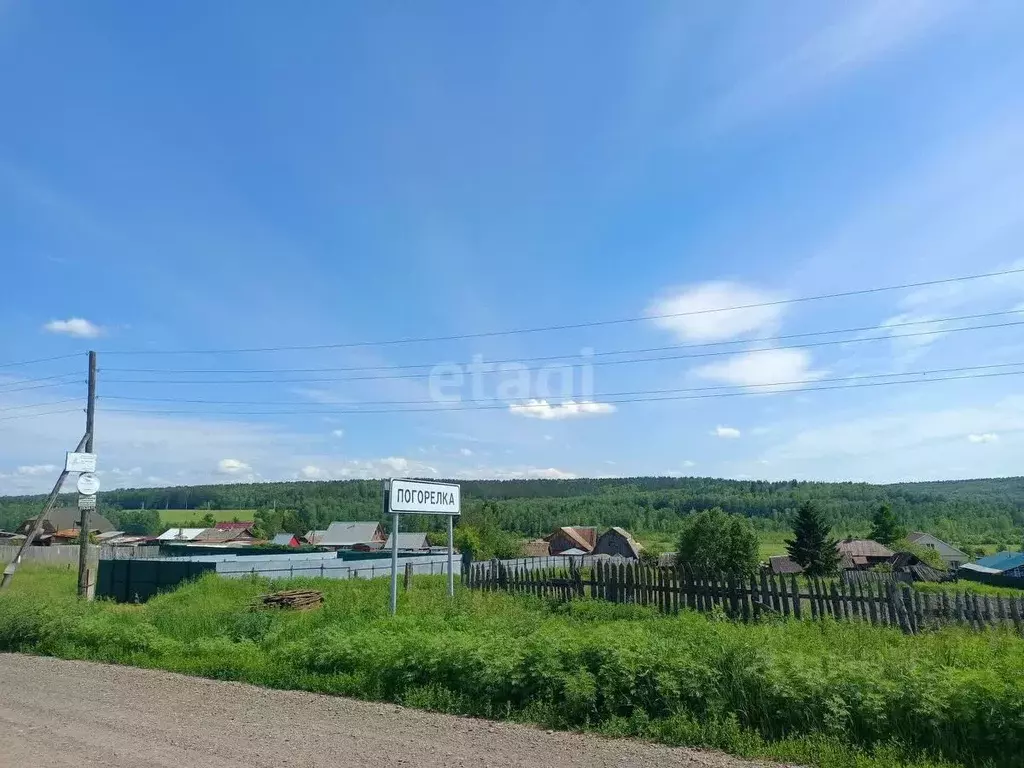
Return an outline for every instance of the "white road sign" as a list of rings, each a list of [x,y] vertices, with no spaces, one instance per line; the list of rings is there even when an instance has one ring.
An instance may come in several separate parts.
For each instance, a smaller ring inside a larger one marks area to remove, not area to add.
[[[96,453],[72,452],[66,452],[65,472],[95,472],[96,468]]]
[[[87,496],[95,495],[100,490],[100,480],[96,475],[89,472],[84,472],[78,476],[77,484],[77,488],[80,494]]]
[[[405,479],[392,479],[390,483],[389,512],[393,514],[407,513],[447,515],[460,515],[460,486],[456,484],[447,484]]]
[[[97,503],[97,497],[94,495],[80,495],[78,498],[78,508],[82,510],[89,509],[96,509]]]

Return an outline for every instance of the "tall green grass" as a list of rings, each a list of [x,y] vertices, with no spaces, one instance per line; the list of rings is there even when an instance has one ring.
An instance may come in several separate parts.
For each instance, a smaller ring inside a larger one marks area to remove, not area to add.
[[[892,630],[853,623],[777,621],[752,625],[735,624],[715,615],[660,616],[644,608],[585,601],[563,606],[534,599],[460,590],[451,603],[444,596],[441,579],[417,578],[411,591],[400,595],[399,616],[388,617],[386,581],[291,581],[326,591],[323,608],[305,613],[250,611],[247,606],[259,594],[284,585],[255,580],[224,580],[212,575],[137,607],[75,601],[73,574],[25,568],[0,600],[0,649],[155,667],[190,674],[394,702],[448,712],[539,723],[550,727],[593,730],[818,765],[880,768],[884,766],[1019,766],[1024,752],[1024,641],[1009,631],[971,632],[956,628],[910,638]]]

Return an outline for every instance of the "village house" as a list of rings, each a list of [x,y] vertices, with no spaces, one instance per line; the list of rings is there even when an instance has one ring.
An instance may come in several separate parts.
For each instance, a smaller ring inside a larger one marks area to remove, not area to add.
[[[257,541],[255,533],[249,528],[232,527],[227,529],[217,528],[207,528],[191,540],[195,544],[218,545],[247,546]]]
[[[909,542],[937,551],[949,569],[957,569],[971,559],[966,553],[929,533],[919,532],[911,532],[907,537]]]
[[[418,551],[426,552],[430,550],[430,545],[426,533],[406,532],[399,532],[397,540],[398,550],[407,552]],[[393,534],[388,536],[384,548],[385,550],[390,551],[393,545]]]
[[[841,567],[846,570],[852,569],[861,570],[866,570],[889,561],[895,553],[889,548],[878,542],[871,540],[845,539],[837,543],[837,547],[841,560]]]
[[[773,556],[769,557],[769,570],[772,575],[795,575],[803,573],[803,567],[789,556],[782,555],[778,556]]]
[[[79,536],[79,525],[81,512],[77,508],[65,507],[51,510],[42,524],[38,538],[35,544],[44,546],[53,543],[76,543]],[[90,516],[90,532],[98,534],[106,533],[114,530],[114,526],[105,518],[94,511]],[[17,528],[15,533],[26,536],[33,528],[36,518],[25,519]]]
[[[1024,552],[1011,552],[1005,551],[981,558],[974,562],[961,565],[957,572],[960,577],[985,583],[1008,586],[1024,586]]]
[[[271,543],[277,546],[298,547],[302,546],[305,542],[303,538],[291,533],[278,533],[273,538]]]
[[[605,555],[616,556],[635,560],[639,559],[642,546],[635,541],[630,533],[621,527],[612,527],[600,535],[592,551],[593,555]]]
[[[326,530],[317,530],[308,532],[306,538],[309,543],[314,545],[336,549],[370,551],[382,549],[387,539],[387,535],[381,525],[375,522],[332,522]]]
[[[588,554],[592,552],[597,541],[597,529],[593,527],[562,526],[544,538],[549,543],[549,553],[553,555],[574,554],[572,555]]]

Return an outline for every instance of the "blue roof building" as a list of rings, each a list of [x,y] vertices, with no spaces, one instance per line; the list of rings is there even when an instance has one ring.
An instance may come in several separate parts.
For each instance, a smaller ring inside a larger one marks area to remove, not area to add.
[[[960,567],[959,574],[965,578],[993,583],[1004,583],[1016,580],[1024,581],[1024,552],[1000,552],[979,559],[973,563],[969,563]]]

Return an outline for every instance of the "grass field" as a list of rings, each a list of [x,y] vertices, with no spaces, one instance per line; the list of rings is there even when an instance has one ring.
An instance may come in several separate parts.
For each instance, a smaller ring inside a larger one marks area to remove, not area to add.
[[[176,509],[172,510],[159,510],[161,523],[170,526],[181,526],[191,521],[199,521],[207,514],[211,514],[216,522],[230,522],[237,518],[240,521],[253,521],[254,510],[239,509],[235,510],[187,510]]]
[[[775,532],[758,532],[759,544],[759,555],[761,559],[766,561],[770,556],[786,554],[785,539],[791,537],[791,533]],[[677,535],[659,532],[642,532],[635,535],[637,539],[643,546],[660,551],[675,551],[677,547]]]
[[[722,749],[738,754],[837,768],[1015,766],[1024,752],[1024,640],[1010,632],[951,629],[915,637],[856,623],[773,621],[749,626],[689,613],[662,617],[640,607],[591,602],[555,606],[533,598],[459,590],[453,604],[444,597],[441,578],[417,577],[410,592],[400,594],[399,616],[387,617],[387,582],[294,580],[288,586],[312,586],[326,592],[324,608],[304,613],[249,611],[254,596],[284,584],[208,577],[139,606],[78,602],[74,597],[74,573],[25,566],[0,601],[0,650],[31,652],[160,668],[190,674],[394,702],[430,709]]]

